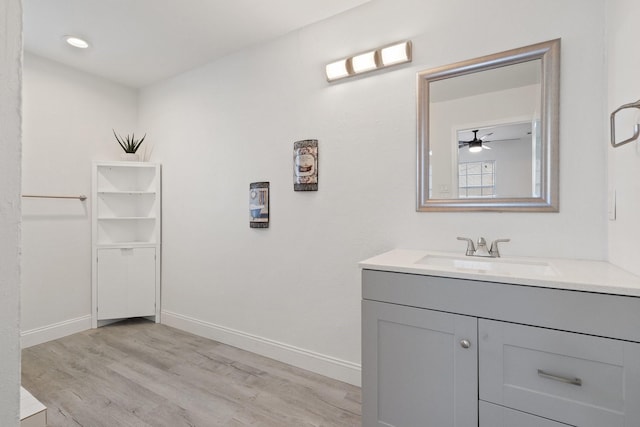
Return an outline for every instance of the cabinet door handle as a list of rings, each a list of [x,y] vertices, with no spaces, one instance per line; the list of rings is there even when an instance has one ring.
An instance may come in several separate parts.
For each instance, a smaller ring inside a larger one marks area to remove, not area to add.
[[[564,383],[578,386],[582,386],[582,380],[579,378],[575,378],[567,377],[550,373],[540,369],[538,369],[537,372],[540,377]]]
[[[471,344],[469,340],[465,339],[464,339],[460,341],[460,343],[461,347],[466,349],[470,348]]]

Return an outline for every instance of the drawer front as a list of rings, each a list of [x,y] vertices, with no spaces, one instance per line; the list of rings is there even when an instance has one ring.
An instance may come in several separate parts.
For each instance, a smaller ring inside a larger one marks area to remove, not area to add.
[[[640,425],[640,344],[482,319],[479,323],[479,343],[480,399],[572,425],[583,427],[623,427]]]
[[[479,426],[482,427],[573,427],[568,424],[561,423],[504,407],[486,402],[480,400],[479,405]]]

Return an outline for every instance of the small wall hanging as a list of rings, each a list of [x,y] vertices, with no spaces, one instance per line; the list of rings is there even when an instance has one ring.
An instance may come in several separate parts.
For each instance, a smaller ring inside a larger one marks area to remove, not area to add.
[[[269,228],[269,182],[256,182],[250,184],[249,198],[250,228]]]
[[[293,173],[294,187],[295,191],[318,191],[318,140],[312,139],[298,141],[294,143],[293,158],[293,165],[294,169]]]

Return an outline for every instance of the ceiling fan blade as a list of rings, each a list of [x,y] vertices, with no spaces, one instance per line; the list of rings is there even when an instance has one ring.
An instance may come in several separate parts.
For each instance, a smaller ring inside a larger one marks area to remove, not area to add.
[[[494,134],[492,133],[494,132],[489,132],[491,133],[488,133],[484,135],[481,138],[480,136],[480,140],[484,141],[485,139],[486,138]]]
[[[493,149],[485,144],[483,144],[482,147],[484,149],[490,150]]]

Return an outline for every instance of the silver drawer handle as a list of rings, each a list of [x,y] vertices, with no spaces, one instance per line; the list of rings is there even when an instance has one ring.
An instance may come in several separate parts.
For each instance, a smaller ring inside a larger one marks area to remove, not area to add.
[[[557,381],[573,385],[580,386],[582,385],[582,380],[579,378],[573,378],[552,374],[538,368],[537,372],[540,377]]]

